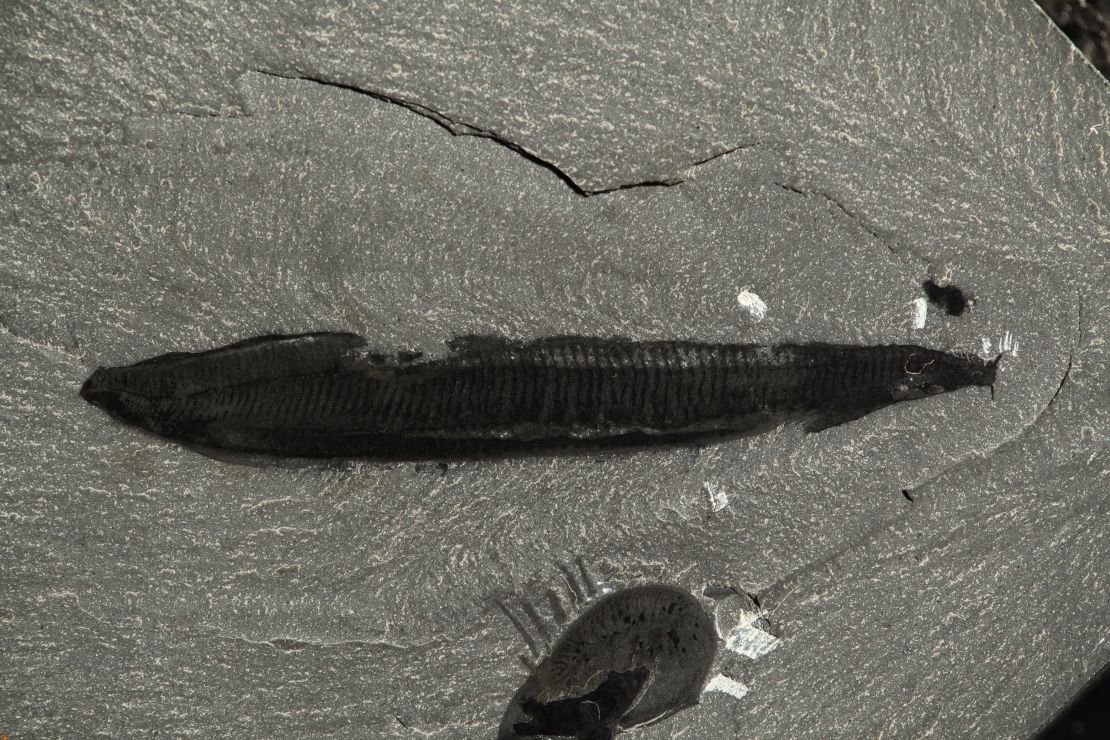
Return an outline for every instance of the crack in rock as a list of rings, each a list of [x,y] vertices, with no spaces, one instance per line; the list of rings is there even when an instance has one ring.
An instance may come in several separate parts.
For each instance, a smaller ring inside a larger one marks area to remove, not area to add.
[[[1055,403],[1069,380],[1075,359],[1082,345],[1085,332],[1083,321],[1083,295],[1076,288],[1076,303],[1077,311],[1075,332],[1076,337],[1069,351],[1066,368],[1057,388],[1049,400],[1032,421],[1013,436],[1007,439],[1003,440],[982,457],[988,457],[1009,446],[1018,442],[1038,426],[1041,420],[1045,416]],[[918,488],[925,485],[940,475],[918,484]]]
[[[472,136],[487,139],[514,152],[531,162],[553,173],[577,194],[586,197],[605,194],[628,189],[655,187],[671,187],[681,184],[686,179],[678,176],[655,180],[648,180],[619,184],[611,187],[591,189],[583,187],[569,174],[553,162],[543,158],[537,153],[493,131],[454,119],[441,112],[416,102],[354,85],[317,76],[300,73],[284,73],[261,69],[252,69],[251,72],[275,78],[307,82],[348,91],[400,106],[432,121],[454,136]],[[758,142],[747,145],[732,146],[688,165],[681,171],[686,172],[737,151],[757,146]],[[199,117],[206,117],[201,114],[185,113]]]
[[[72,327],[66,330],[71,340],[72,347],[50,343],[45,340],[40,340],[17,331],[7,324],[3,317],[0,317],[0,335],[7,335],[17,342],[27,345],[36,349],[60,355],[83,366],[87,365],[87,359]]]
[[[775,182],[781,189],[806,197],[817,196],[822,198],[834,206],[848,218],[873,237],[887,247],[890,251],[895,253],[899,251],[892,242],[890,238],[884,236],[864,219],[849,209],[837,198],[823,191],[810,191],[790,184]],[[925,262],[931,264],[931,260],[915,253],[910,254]]]
[[[280,637],[263,640],[258,640],[238,635],[216,634],[215,638],[249,645],[270,647],[285,652],[295,652],[310,648],[327,649],[345,648],[350,647],[380,648],[403,651],[422,648],[432,644],[436,640],[430,640],[420,643],[408,645],[379,640],[375,641],[365,640],[346,640],[335,642],[329,642],[301,639]]]
[[[917,491],[939,479],[968,461],[962,460],[938,471],[933,475],[914,486],[901,489],[901,494],[910,504],[901,514],[872,528],[857,540],[860,544],[847,546],[819,561],[806,564],[779,579],[762,590],[765,599],[778,601],[777,608],[787,596],[795,590],[803,579],[823,567],[829,568],[852,553],[867,548],[885,531],[917,513]],[[988,452],[977,457],[984,460],[1017,443],[1038,426],[1042,418],[1054,404],[1068,382],[1075,358],[1082,344],[1084,333],[1082,295],[1077,291],[1076,339],[1069,353],[1067,365],[1056,391],[1030,424],[1022,428],[1015,436],[1002,441]],[[779,599],[777,595],[789,586],[790,590]]]
[[[180,109],[172,112],[178,115],[183,115],[196,118],[203,118],[232,119],[245,117],[245,113],[226,113],[214,111],[197,111]]]
[[[1083,302],[1082,297],[1077,288],[1077,319],[1076,338],[1069,355],[1066,369],[1054,394],[1030,426],[1030,428],[1036,425],[1044,414],[1053,406],[1068,380],[1073,367],[1075,356],[1082,344],[1084,337],[1083,314]]]
[[[1070,354],[1065,372],[1062,377],[1058,387],[1051,398],[1042,411],[1030,426],[1035,426],[1040,419],[1052,406],[1056,401],[1068,380],[1073,366],[1074,354]]]

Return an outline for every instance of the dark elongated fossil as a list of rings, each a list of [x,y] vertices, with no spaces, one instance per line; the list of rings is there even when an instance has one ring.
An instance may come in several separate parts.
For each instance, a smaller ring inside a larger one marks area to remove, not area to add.
[[[569,626],[510,701],[498,733],[499,740],[532,737],[574,737],[583,740],[608,740],[628,728],[654,723],[697,704],[717,652],[718,640],[713,621],[696,599],[683,589],[666,585],[642,585],[611,593],[590,606]]]
[[[299,457],[371,456],[404,457],[507,452],[556,446],[609,446],[706,437],[754,431],[788,421],[802,422],[811,433],[857,418],[890,404],[969,386],[993,386],[998,362],[907,345],[865,347],[827,344],[735,345],[672,341],[644,342],[569,336],[522,343],[488,337],[464,337],[451,341],[449,354],[429,359],[417,353],[381,354],[371,351],[362,337],[344,332],[256,338],[207,352],[166,354],[130,366],[98,369],[83,386],[81,396],[117,418],[167,438],[209,449]]]

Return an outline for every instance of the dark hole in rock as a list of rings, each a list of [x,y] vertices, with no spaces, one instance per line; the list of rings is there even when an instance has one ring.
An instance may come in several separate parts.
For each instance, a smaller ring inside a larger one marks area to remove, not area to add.
[[[932,278],[923,283],[923,287],[930,302],[952,316],[961,316],[969,306],[971,302],[970,298],[959,288],[951,284],[943,286],[937,284]]]
[[[665,585],[647,585],[624,589],[601,598],[570,624],[511,700],[497,736],[502,739],[545,736],[587,739],[610,738],[624,730],[663,719],[697,703],[718,649],[713,624],[699,602],[685,590]]]

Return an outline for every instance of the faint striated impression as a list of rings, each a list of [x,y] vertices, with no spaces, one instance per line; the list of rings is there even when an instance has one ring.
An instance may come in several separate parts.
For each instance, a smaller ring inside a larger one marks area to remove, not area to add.
[[[626,729],[659,721],[697,703],[717,653],[717,635],[713,620],[694,597],[682,589],[665,585],[646,585],[619,590],[600,599],[571,623],[512,699],[501,724],[497,738],[568,737],[592,740],[609,739]]]
[[[760,431],[788,421],[802,422],[811,433],[850,421],[891,404],[970,386],[994,386],[997,362],[909,345],[859,346],[826,344],[738,345],[672,341],[645,342],[572,336],[517,342],[495,337],[462,337],[449,342],[449,354],[429,358],[415,352],[381,353],[370,350],[362,337],[344,332],[262,337],[205,352],[165,354],[130,366],[98,369],[83,386],[81,395],[113,416],[158,435],[203,449],[293,457],[372,457],[405,459],[646,444]]]

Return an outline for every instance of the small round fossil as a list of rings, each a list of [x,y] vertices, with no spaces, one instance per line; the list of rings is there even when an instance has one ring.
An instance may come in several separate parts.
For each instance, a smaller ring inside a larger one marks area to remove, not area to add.
[[[621,590],[603,597],[574,620],[514,696],[497,734],[500,739],[555,736],[596,740],[616,736],[620,731],[662,719],[697,703],[717,651],[717,637],[713,621],[693,595],[669,585],[644,585]]]

